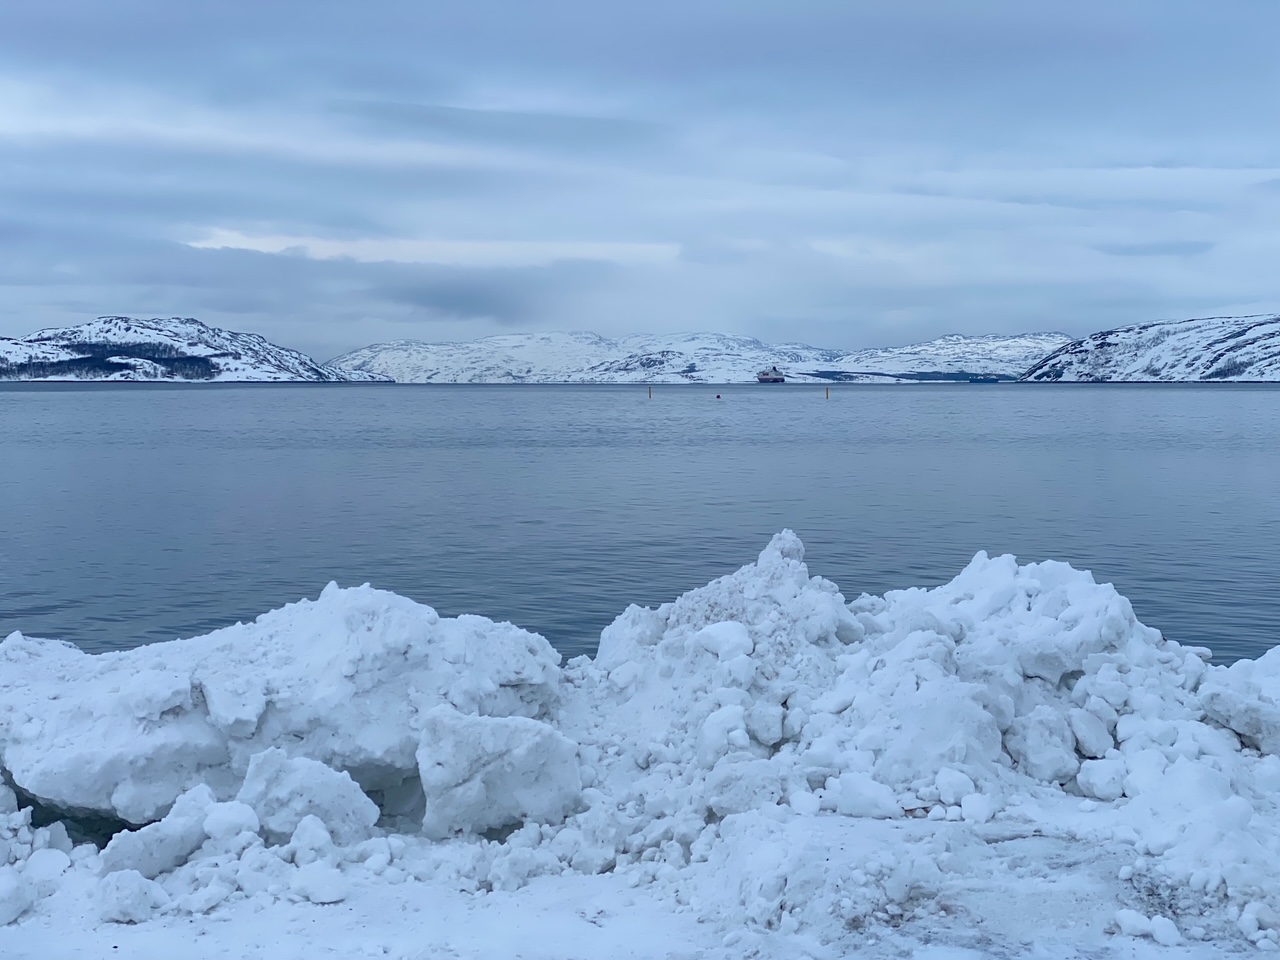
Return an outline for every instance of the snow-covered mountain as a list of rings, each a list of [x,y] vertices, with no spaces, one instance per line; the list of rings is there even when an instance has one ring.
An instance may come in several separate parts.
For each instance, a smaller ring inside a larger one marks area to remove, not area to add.
[[[79,326],[42,330],[20,339],[0,338],[0,379],[40,380],[213,381],[304,381],[325,382],[385,379],[376,375],[332,369],[299,352],[270,343],[259,335],[228,331],[188,318],[155,319],[147,320],[116,316],[99,318]]]
[[[365,347],[330,361],[329,366],[346,372],[380,374],[402,382],[474,383],[627,382],[690,382],[721,383],[754,381],[759,370],[776,365],[791,381],[837,381],[885,382],[968,378],[972,374],[1014,379],[1043,356],[1071,340],[1059,333],[967,337],[954,335],[904,347],[850,351],[819,348],[801,344],[770,345],[751,338],[711,333],[661,335],[639,334],[616,339],[578,332],[502,335],[457,344],[402,340]]]
[[[1142,324],[1100,332],[1061,346],[1035,364],[1021,379],[1029,381],[1280,381],[1280,315],[1257,315],[1234,317],[1216,317]]]

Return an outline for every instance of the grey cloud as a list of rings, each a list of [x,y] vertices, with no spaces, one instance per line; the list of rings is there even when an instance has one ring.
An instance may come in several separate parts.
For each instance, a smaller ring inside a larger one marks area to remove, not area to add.
[[[658,125],[635,120],[550,113],[472,109],[438,105],[359,100],[331,102],[329,109],[334,113],[356,119],[375,130],[416,134],[439,140],[486,143],[538,149],[586,151],[648,148],[660,140],[663,132]]]
[[[1098,244],[1093,247],[1101,252],[1115,256],[1142,257],[1161,257],[1168,256],[1185,257],[1206,253],[1216,245],[1210,241],[1156,241],[1144,243],[1128,243]]]
[[[1075,333],[1160,316],[1276,307],[1280,283],[1253,265],[1273,260],[1272,242],[1252,214],[1280,164],[1280,135],[1258,120],[1280,75],[1271,47],[1280,28],[1280,6],[1247,1],[1227,16],[1194,0],[1059,5],[931,0],[605,4],[583,0],[442,2],[311,0],[181,5],[155,0],[48,0],[0,5],[0,81],[49,93],[35,100],[39,132],[0,137],[0,335],[105,312],[201,315],[323,353],[357,346],[373,335],[478,336],[503,326],[595,328],[608,333],[698,326],[850,347],[940,334],[1059,327]],[[195,250],[176,242],[213,230],[319,239],[658,244],[681,251],[676,261],[477,267],[322,260],[237,250]],[[1081,172],[1125,167],[1131,178],[1100,189]],[[1234,253],[1182,271],[1176,259],[1208,251],[1214,242]],[[814,244],[845,238],[853,253],[817,255]],[[1214,171],[1256,166],[1255,186]],[[1158,182],[1151,165],[1199,168]],[[1215,240],[1131,243],[1133,237],[1190,236]],[[147,122],[112,127],[118,115]]]

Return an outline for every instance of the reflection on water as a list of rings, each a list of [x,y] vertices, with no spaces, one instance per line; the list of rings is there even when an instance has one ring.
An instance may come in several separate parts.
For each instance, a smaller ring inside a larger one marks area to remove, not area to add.
[[[775,531],[790,526],[806,541],[811,571],[835,580],[847,595],[944,582],[977,551],[1066,560],[1118,585],[1143,620],[1181,642],[1212,646],[1220,659],[1257,655],[1279,639],[1274,607],[1280,558],[1280,388],[1224,386],[839,386],[826,400],[823,387],[656,387],[651,401],[645,387],[86,385],[0,386],[0,630],[60,637],[97,651],[204,632],[317,592],[331,579],[345,585],[369,582],[431,604],[444,614],[479,613],[539,631],[568,655],[592,650],[600,630],[629,603],[658,604],[750,561]]]

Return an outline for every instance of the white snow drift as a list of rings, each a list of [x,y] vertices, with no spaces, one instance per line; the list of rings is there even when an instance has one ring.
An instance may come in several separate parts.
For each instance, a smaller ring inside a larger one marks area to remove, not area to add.
[[[204,637],[91,657],[66,644],[13,634],[0,644],[0,765],[21,799],[0,788],[0,924],[0,945],[69,903],[92,900],[94,923],[137,923],[273,904],[336,904],[369,888],[417,882],[469,891],[508,891],[582,875],[619,875],[727,933],[726,955],[745,954],[744,934],[761,955],[836,954],[907,935],[955,946],[1049,938],[1074,945],[1110,934],[1146,938],[1155,950],[1189,939],[1230,951],[1246,940],[1266,950],[1280,943],[1280,652],[1221,668],[1138,622],[1124,597],[1068,565],[979,556],[948,585],[846,601],[831,582],[808,576],[799,539],[784,531],[750,565],[655,610],[630,607],[602,635],[598,656],[565,665],[543,637],[477,617],[441,619],[432,609],[371,588],[337,589]],[[104,816],[124,827],[102,848],[72,844],[62,824],[32,829],[30,802],[74,827]]]

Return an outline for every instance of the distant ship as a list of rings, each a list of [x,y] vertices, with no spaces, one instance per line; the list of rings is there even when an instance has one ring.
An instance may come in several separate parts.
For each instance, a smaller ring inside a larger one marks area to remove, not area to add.
[[[770,367],[757,373],[757,382],[764,383],[785,383],[785,376],[775,366]]]
[[[995,376],[971,376],[967,379],[969,383],[999,383],[999,378]]]

